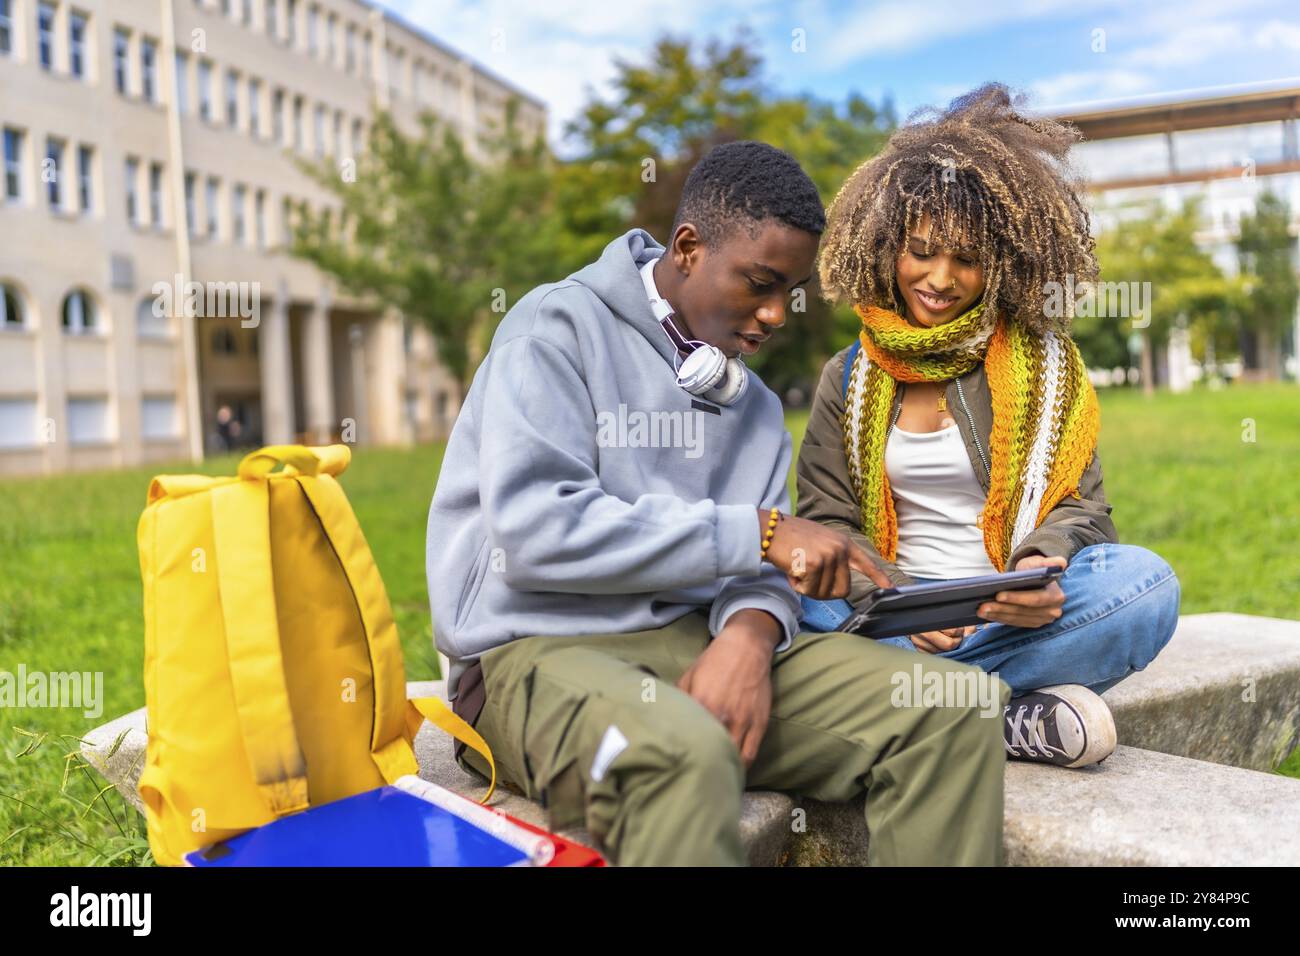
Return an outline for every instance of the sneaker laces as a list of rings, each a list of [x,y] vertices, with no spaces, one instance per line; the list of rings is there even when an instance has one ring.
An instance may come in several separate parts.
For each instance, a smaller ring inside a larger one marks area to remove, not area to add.
[[[1006,719],[1011,731],[1011,740],[1004,739],[1004,745],[1007,752],[1015,756],[1043,757],[1050,756],[1053,751],[1062,754],[1066,753],[1063,749],[1051,747],[1042,734],[1042,724],[1039,718],[1044,706],[1043,704],[1035,704],[1027,722],[1024,714],[1028,707],[1022,704],[1018,708],[1014,716],[1006,715]],[[1023,728],[1028,728],[1029,738],[1024,735]]]

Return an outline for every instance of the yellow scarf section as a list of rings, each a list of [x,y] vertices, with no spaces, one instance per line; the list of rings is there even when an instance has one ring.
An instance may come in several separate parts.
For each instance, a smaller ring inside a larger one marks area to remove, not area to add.
[[[983,360],[992,398],[993,424],[990,441],[991,483],[980,519],[986,551],[994,567],[1003,570],[1018,545],[1067,494],[1079,497],[1078,484],[1095,451],[1100,425],[1098,400],[1077,347],[1069,335],[1053,332],[1038,334],[999,317],[987,316],[981,303],[954,320],[933,328],[917,328],[892,311],[873,307],[855,309],[864,324],[845,399],[844,433],[850,476],[860,505],[862,530],[885,559],[896,561],[898,531],[893,496],[883,462],[897,382],[935,382],[962,376]]]

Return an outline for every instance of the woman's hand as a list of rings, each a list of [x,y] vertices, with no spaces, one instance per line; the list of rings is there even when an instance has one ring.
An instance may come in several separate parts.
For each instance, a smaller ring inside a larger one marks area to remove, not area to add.
[[[797,593],[816,599],[841,598],[848,596],[850,585],[850,570],[856,570],[867,575],[877,586],[884,588],[893,587],[893,583],[865,552],[843,533],[810,520],[784,515],[777,525],[767,552],[767,560],[786,573],[791,585]],[[759,508],[760,528],[766,532],[770,511]]]
[[[928,631],[908,636],[918,651],[928,653],[937,654],[952,650],[960,646],[963,640],[977,629],[977,625],[970,625],[963,627],[957,627],[934,631]]]
[[[982,604],[978,612],[983,619],[1026,628],[1037,628],[1052,622],[1061,616],[1065,595],[1055,579],[1045,587],[1031,590],[999,592],[994,601]],[[1069,565],[1063,556],[1048,557],[1041,555],[1030,555],[1019,560],[1014,569],[1018,571],[1041,567],[1057,566],[1063,569]]]

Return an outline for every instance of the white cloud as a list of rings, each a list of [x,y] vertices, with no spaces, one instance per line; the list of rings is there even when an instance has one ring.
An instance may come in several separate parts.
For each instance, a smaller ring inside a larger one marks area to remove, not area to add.
[[[1167,69],[1195,65],[1208,59],[1241,53],[1248,46],[1241,24],[1224,21],[1217,21],[1189,26],[1165,35],[1158,41],[1136,49],[1122,55],[1123,63],[1130,65]]]
[[[1271,49],[1278,48],[1300,52],[1300,24],[1286,22],[1279,20],[1271,20],[1257,31],[1254,37],[1255,46],[1265,49]]]
[[[1088,100],[1101,100],[1134,95],[1149,91],[1154,87],[1154,79],[1148,74],[1126,70],[1066,72],[1034,81],[1030,87],[1033,98],[1033,106],[1040,109],[1055,108],[1080,98]]]
[[[940,56],[950,41],[998,31],[1010,26],[1059,14],[1076,16],[1092,8],[1098,13],[1119,5],[1119,0],[1007,0],[992,4],[960,0],[931,0],[921,6],[913,0],[892,0],[887,3],[872,5],[854,13],[846,22],[836,22],[826,61],[829,66],[842,66],[872,55],[900,53],[923,49]]]

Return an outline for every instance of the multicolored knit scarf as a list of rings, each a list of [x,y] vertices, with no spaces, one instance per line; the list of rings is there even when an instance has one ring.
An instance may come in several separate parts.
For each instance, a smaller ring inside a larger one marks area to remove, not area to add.
[[[963,375],[983,360],[992,398],[991,483],[980,519],[987,555],[1000,572],[1018,545],[1066,495],[1079,497],[1078,486],[1095,448],[1100,425],[1098,401],[1077,346],[1067,334],[1030,332],[1021,325],[986,314],[982,303],[955,319],[934,328],[917,328],[892,311],[873,307],[856,309],[863,322],[861,346],[853,365],[845,398],[844,437],[851,480],[860,504],[862,530],[885,559],[896,561],[898,531],[894,502],[883,460],[897,382],[940,382]]]

